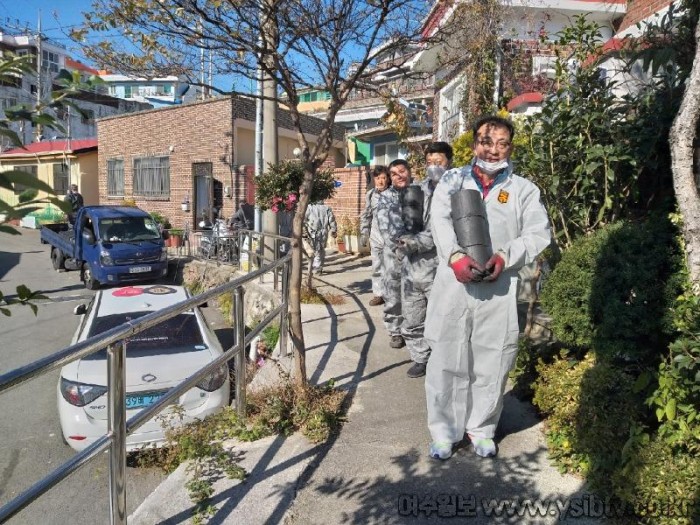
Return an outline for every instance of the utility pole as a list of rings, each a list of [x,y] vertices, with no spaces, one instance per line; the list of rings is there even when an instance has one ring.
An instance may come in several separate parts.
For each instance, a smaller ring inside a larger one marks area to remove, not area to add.
[[[264,142],[262,150],[263,162],[263,168],[271,164],[276,165],[278,160],[277,111],[277,86],[274,77],[268,73],[263,73],[262,91],[263,95],[263,132]],[[276,0],[262,0],[265,8],[261,14],[262,18],[262,36],[266,53],[261,57],[268,70],[274,70],[274,54],[277,50],[278,29],[275,23],[274,11],[276,7]],[[278,214],[268,209],[262,216],[262,229],[264,233],[279,234]],[[264,254],[265,259],[270,260],[276,259],[278,254],[275,248],[277,241],[270,243],[266,243]]]
[[[42,78],[43,72],[42,73],[43,66],[42,45],[41,12],[39,9],[38,20],[38,29],[36,37],[37,43],[37,73],[36,96],[36,102],[38,108],[41,105],[42,97]],[[39,142],[41,139],[43,128],[42,124],[37,124],[35,130],[35,141]]]
[[[197,24],[200,34],[200,86],[201,100],[205,100],[206,96],[205,79],[206,81],[205,72],[205,59],[203,41],[203,23],[201,17]]]

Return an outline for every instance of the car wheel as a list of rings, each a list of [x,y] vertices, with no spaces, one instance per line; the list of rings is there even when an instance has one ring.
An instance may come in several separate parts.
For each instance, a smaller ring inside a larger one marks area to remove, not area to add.
[[[100,286],[99,282],[93,277],[88,264],[86,262],[83,266],[82,277],[86,289],[91,290],[97,290]]]
[[[51,251],[51,257],[53,268],[56,270],[61,270],[65,269],[65,261],[63,253],[59,249],[54,247]]]

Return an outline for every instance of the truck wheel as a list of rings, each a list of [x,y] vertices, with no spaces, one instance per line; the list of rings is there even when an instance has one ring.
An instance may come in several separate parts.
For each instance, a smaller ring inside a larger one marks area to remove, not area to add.
[[[83,266],[82,274],[82,278],[86,289],[91,290],[97,290],[101,284],[93,277],[88,264],[86,262]]]
[[[54,247],[51,251],[51,257],[53,268],[56,270],[65,270],[65,259],[63,253],[59,249]]]

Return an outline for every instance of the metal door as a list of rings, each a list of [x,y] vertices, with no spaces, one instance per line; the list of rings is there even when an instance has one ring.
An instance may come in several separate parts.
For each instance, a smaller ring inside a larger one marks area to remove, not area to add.
[[[195,223],[197,228],[201,220],[211,225],[212,219],[211,210],[212,210],[214,195],[213,196],[212,163],[208,162],[193,163],[192,168],[194,187],[194,203]]]

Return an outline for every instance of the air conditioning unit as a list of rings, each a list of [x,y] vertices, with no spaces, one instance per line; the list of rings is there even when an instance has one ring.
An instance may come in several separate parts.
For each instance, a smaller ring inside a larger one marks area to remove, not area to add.
[[[546,76],[548,78],[553,79],[556,75],[556,56],[534,56],[532,64],[532,72],[533,76],[542,75]]]

